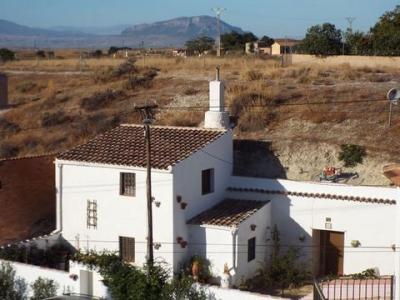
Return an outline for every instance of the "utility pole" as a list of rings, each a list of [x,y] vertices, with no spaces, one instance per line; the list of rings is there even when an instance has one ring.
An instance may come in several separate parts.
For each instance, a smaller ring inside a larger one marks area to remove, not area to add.
[[[213,8],[212,10],[215,12],[217,20],[217,57],[220,57],[221,55],[221,29],[220,20],[221,14],[227,9],[221,8]]]
[[[135,110],[139,112],[143,120],[146,151],[146,159],[147,177],[146,181],[147,201],[147,227],[148,231],[147,242],[147,272],[148,280],[150,277],[150,271],[154,263],[153,246],[153,228],[152,205],[152,201],[151,176],[151,139],[150,137],[151,133],[150,129],[150,125],[154,119],[154,111],[157,107],[157,105],[153,104],[151,105],[135,106]]]

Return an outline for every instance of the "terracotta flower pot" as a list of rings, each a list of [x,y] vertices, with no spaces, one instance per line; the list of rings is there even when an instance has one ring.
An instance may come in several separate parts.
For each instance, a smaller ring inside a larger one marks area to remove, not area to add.
[[[199,262],[198,261],[194,261],[192,264],[192,268],[191,268],[193,279],[194,277],[194,280],[198,281],[200,272],[200,267],[201,267]]]

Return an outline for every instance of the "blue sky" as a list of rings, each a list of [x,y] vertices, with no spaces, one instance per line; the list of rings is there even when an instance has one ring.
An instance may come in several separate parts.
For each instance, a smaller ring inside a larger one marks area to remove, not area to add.
[[[360,30],[368,30],[383,12],[393,9],[400,1],[396,0],[269,0],[221,0],[217,1],[205,0],[0,0],[0,19],[5,19],[25,25],[38,27],[65,26],[105,26],[123,24],[134,24],[164,20],[176,17],[212,14],[211,8],[217,6],[226,8],[223,18],[224,21],[251,31],[258,35],[266,34],[275,37],[297,37],[302,35],[309,26],[327,21],[335,24],[340,28],[347,28],[345,17],[350,16],[356,17],[353,27]]]

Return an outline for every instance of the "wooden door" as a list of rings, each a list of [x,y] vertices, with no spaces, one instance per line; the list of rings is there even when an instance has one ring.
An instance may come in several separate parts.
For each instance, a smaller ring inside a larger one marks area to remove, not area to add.
[[[320,233],[320,248],[319,263],[320,261],[319,275],[323,276],[328,275],[343,275],[343,267],[344,245],[344,232],[338,232],[321,230]]]

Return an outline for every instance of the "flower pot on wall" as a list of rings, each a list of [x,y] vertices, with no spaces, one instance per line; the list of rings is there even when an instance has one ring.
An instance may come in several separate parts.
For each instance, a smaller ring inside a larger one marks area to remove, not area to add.
[[[181,209],[185,209],[187,207],[187,203],[185,202],[181,202],[180,205],[181,205]]]

